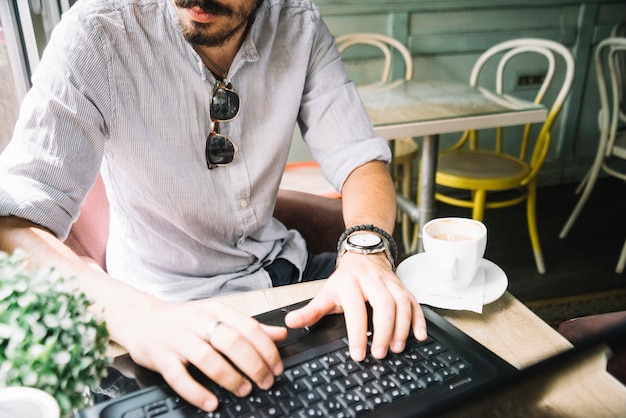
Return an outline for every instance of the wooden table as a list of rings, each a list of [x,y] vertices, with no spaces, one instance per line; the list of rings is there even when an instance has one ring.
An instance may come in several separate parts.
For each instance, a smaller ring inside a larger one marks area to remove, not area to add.
[[[401,80],[394,83],[359,86],[359,93],[373,124],[375,133],[385,139],[409,137],[424,137],[421,154],[419,207],[402,196],[397,196],[399,206],[420,228],[434,216],[435,204],[435,180],[437,161],[439,135],[470,130],[520,125],[545,121],[547,114],[546,107],[505,95],[498,95],[479,87],[472,87],[463,83],[412,81]],[[414,245],[418,250],[422,249],[421,240],[419,246]]]
[[[570,348],[571,344],[508,292],[498,300],[484,307],[482,315],[466,311],[436,310],[447,320],[486,347],[517,368],[523,368]],[[566,417],[592,417],[596,418],[625,416],[626,406],[626,387],[606,372],[607,352],[603,350],[596,352],[575,368],[544,383],[550,388],[538,398],[532,396],[532,402],[521,399],[514,405],[506,404],[503,416],[501,408],[497,411],[501,416]],[[250,315],[254,315],[314,297],[324,284],[324,280],[224,296],[215,298]],[[112,344],[108,354],[114,357],[126,354],[125,349]],[[480,410],[475,416],[495,416],[491,401],[487,411]]]

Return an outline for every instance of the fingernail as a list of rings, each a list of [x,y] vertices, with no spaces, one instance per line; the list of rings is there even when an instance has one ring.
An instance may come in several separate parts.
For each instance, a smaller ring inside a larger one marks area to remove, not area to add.
[[[417,337],[420,341],[426,340],[428,337],[426,329],[423,328],[419,330]]]
[[[272,375],[268,376],[262,381],[261,388],[264,389],[270,389],[274,382],[274,379]]]
[[[251,382],[245,381],[239,388],[237,391],[237,396],[242,397],[246,396],[251,392],[252,388]]]
[[[387,350],[381,347],[378,347],[374,348],[373,346],[372,350],[372,354],[375,358],[380,359],[384,358],[386,355]]]
[[[218,404],[216,400],[211,399],[207,399],[203,404],[203,409],[208,412],[212,412],[213,411],[217,408]]]
[[[351,349],[350,352],[351,356],[353,360],[358,362],[363,360],[365,357],[365,351],[362,349]]]
[[[282,362],[278,363],[273,369],[273,372],[275,376],[278,376],[282,374],[284,370],[284,368]]]
[[[402,340],[396,340],[392,342],[392,346],[391,348],[393,352],[398,353],[402,352],[404,350],[405,346],[405,342]]]

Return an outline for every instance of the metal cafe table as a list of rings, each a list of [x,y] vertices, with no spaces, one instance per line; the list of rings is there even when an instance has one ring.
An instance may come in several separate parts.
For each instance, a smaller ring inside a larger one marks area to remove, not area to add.
[[[402,196],[397,196],[398,205],[420,228],[433,217],[435,205],[435,180],[439,140],[441,134],[460,132],[467,130],[492,128],[519,125],[544,121],[547,116],[546,107],[505,95],[499,95],[482,88],[460,83],[412,80],[410,81],[400,80],[392,83],[364,85],[357,88],[377,135],[388,140],[406,137],[424,137],[421,152],[421,159],[419,207]]]

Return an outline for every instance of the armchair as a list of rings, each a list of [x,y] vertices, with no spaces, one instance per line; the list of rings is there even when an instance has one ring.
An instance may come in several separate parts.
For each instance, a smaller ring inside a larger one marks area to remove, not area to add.
[[[306,240],[309,251],[315,253],[336,251],[336,243],[345,228],[343,221],[341,200],[297,191],[280,190],[274,213],[275,217],[289,228],[298,230]],[[79,218],[75,222],[65,243],[80,256],[91,260],[106,271],[106,246],[109,230],[109,206],[103,181],[99,176],[94,185],[84,201]]]
[[[608,332],[615,327],[626,324],[626,310],[617,312],[598,314],[570,319],[560,324],[558,328],[558,332],[574,345],[580,344]],[[607,371],[615,377],[619,381],[626,385],[626,341],[619,341],[611,346],[613,356],[607,361]]]

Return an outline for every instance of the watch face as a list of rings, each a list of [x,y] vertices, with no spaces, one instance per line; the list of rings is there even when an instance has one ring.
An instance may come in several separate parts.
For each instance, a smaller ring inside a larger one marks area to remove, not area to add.
[[[382,243],[382,239],[378,235],[374,234],[362,233],[364,234],[357,234],[353,235],[348,238],[348,243],[353,246],[364,248],[376,248]]]

